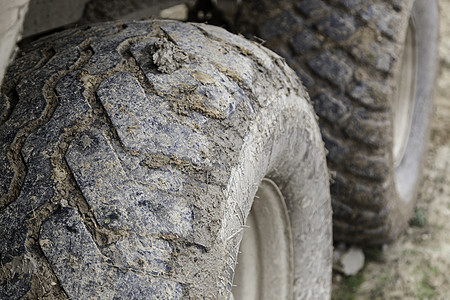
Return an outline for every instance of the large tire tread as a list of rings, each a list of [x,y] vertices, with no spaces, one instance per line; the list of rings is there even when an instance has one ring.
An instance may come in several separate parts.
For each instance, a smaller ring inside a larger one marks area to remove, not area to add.
[[[221,224],[220,212],[225,204],[220,202],[230,171],[237,163],[237,154],[257,112],[279,96],[293,93],[305,97],[305,93],[293,72],[275,55],[243,39],[209,26],[176,23],[167,21],[152,21],[83,26],[51,35],[24,45],[24,52],[8,71],[8,80],[2,89],[8,111],[0,125],[1,152],[0,157],[0,218],[1,254],[0,299],[87,299],[93,297],[108,299],[118,295],[123,299],[166,299],[227,297],[232,284],[230,277],[219,277],[223,266],[213,260],[225,256],[213,246]],[[174,61],[165,61],[164,51],[177,54]],[[192,44],[193,39],[212,55],[206,55]],[[235,253],[229,252],[225,263],[232,263]],[[329,282],[325,280],[324,294],[329,290]],[[179,72],[180,64],[188,62],[191,69],[186,65]],[[273,85],[270,96],[264,89]],[[195,91],[200,85],[204,94]],[[325,167],[319,163],[314,168]],[[315,176],[326,176],[318,172]]]

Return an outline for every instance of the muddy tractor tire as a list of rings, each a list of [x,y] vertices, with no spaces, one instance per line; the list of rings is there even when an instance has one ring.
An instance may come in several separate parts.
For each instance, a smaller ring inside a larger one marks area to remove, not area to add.
[[[170,21],[144,21],[83,26],[59,32],[28,43],[8,70],[1,94],[0,153],[0,252],[1,256],[0,299],[226,299],[232,290],[235,299],[252,296],[262,299],[305,299],[314,295],[324,300],[330,296],[331,275],[332,227],[328,176],[323,145],[313,109],[305,91],[294,72],[274,53],[222,29],[206,25],[186,24]],[[237,260],[248,267],[234,273]],[[242,253],[238,258],[239,245],[244,234]]]
[[[437,2],[420,0],[378,1],[303,0],[299,1],[258,1],[248,0],[243,2],[238,28],[248,36],[257,36],[266,41],[265,45],[284,57],[299,76],[307,88],[319,118],[322,135],[328,152],[327,159],[329,169],[333,175],[331,189],[334,218],[334,240],[365,244],[381,244],[391,241],[405,228],[412,213],[419,184],[426,143],[433,97],[433,90],[437,65],[438,15]]]

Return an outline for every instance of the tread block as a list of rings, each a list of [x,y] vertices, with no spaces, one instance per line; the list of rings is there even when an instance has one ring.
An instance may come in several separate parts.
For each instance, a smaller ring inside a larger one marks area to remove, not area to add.
[[[54,184],[51,178],[52,167],[50,161],[44,156],[35,157],[29,162],[31,167],[29,168],[19,195],[17,199],[0,212],[0,235],[2,239],[0,246],[1,259],[4,264],[4,260],[8,261],[14,256],[18,256],[25,252],[25,242],[28,231],[24,223],[28,217],[33,217],[33,211],[37,209],[52,198],[55,193]],[[43,176],[44,173],[48,176]]]
[[[333,222],[333,227],[334,229],[333,234],[337,240],[344,242],[354,243],[355,239],[362,245],[379,245],[381,241],[390,242],[396,236],[393,236],[391,227],[389,224],[363,230],[361,227],[346,223],[345,221],[334,219]]]
[[[366,184],[358,180],[352,180],[346,175],[341,172],[337,171],[333,181],[330,185],[330,189],[333,194],[339,196],[335,196],[335,201],[339,201],[355,207],[360,207],[357,209],[365,209],[373,211],[380,211],[385,205],[386,199],[386,195],[389,185],[389,181],[387,180],[380,185]]]
[[[176,254],[174,249],[168,241],[159,238],[149,237],[145,237],[133,234],[131,234],[126,237],[122,237],[113,243],[101,248],[100,252],[110,260],[113,265],[118,266],[124,269],[132,269],[156,276],[163,274],[167,274],[173,269],[175,261]]]
[[[308,18],[321,16],[325,13],[328,12],[326,4],[323,1],[319,0],[299,0],[301,1],[296,1],[296,8]]]
[[[356,34],[354,39],[349,46],[349,51],[359,60],[363,62],[367,63],[372,66],[376,69],[383,72],[389,72],[391,68],[394,61],[394,53],[396,53],[396,48],[394,44],[386,39],[381,44],[378,40],[382,38],[377,36],[372,30],[365,28],[367,29],[363,29]]]
[[[391,38],[395,38],[399,33],[398,31],[400,27],[401,18],[399,15],[390,13],[393,8],[391,4],[385,3],[379,2],[381,3],[374,3],[370,4],[364,9],[360,10],[360,14],[361,18],[367,22],[373,22],[378,30],[379,30],[386,35]]]
[[[387,162],[389,161],[388,157],[375,157],[373,156],[369,157],[361,153],[356,153],[352,158],[351,163],[347,165],[348,170],[357,175],[363,176],[367,178],[382,180],[386,179],[389,175],[389,170],[390,168]]]
[[[94,41],[90,44],[94,52],[93,56],[90,58],[89,65],[84,67],[90,74],[94,75],[101,74],[105,72],[118,66],[122,60],[122,56],[118,52],[118,47],[120,42],[124,41],[124,37],[113,36],[107,40]]]
[[[384,110],[389,107],[389,100],[393,92],[391,88],[385,84],[373,81],[374,82],[357,82],[350,88],[349,95],[355,100],[368,107],[368,108],[375,109]]]
[[[338,123],[338,124],[342,123],[350,117],[350,109],[348,105],[330,95],[328,92],[323,92],[318,95],[312,98],[313,105],[316,112],[319,116],[325,119],[329,122],[333,124],[334,123]]]
[[[0,282],[0,299],[21,299],[29,290],[31,287],[30,275],[26,274],[22,274],[16,273],[8,280],[10,281]]]
[[[303,31],[297,34],[290,40],[290,44],[295,54],[299,55],[303,55],[307,53],[308,51],[312,49],[316,49],[320,47],[320,43],[319,41],[311,30],[305,28]]]
[[[28,136],[21,151],[23,157],[26,162],[29,158],[40,153],[45,153],[49,156],[57,149],[57,145],[62,141],[62,137],[66,130],[74,126],[87,115],[91,108],[88,102],[83,95],[84,90],[78,77],[80,73],[79,71],[72,72],[63,77],[55,86],[55,91],[59,101],[59,105],[57,106],[50,119],[47,123]]]
[[[254,71],[254,63],[251,58],[246,57],[228,47],[224,47],[223,43],[220,43],[208,38],[197,28],[189,24],[185,24],[182,26],[178,23],[165,23],[160,26],[163,31],[181,48],[189,55],[196,57],[198,61],[207,62],[212,63],[217,69],[237,82],[243,82],[247,88],[253,91],[254,87],[253,83],[257,75]],[[266,99],[258,99],[262,104]],[[197,47],[197,45],[202,45],[202,47]]]
[[[385,209],[379,212],[374,212],[367,210],[355,209],[349,206],[338,201],[332,201],[333,212],[335,213],[335,217],[336,221],[341,222],[347,222],[350,226],[358,228],[364,228],[364,230],[372,230],[373,228],[377,228],[385,224],[385,219],[387,210]]]
[[[192,129],[185,125],[181,124],[179,120],[169,113],[165,107],[168,103],[162,103],[164,100],[156,96],[147,97],[144,91],[135,77],[128,73],[119,73],[104,80],[100,85],[97,94],[108,114],[118,133],[120,139],[126,148],[149,154],[162,154],[169,157],[174,156],[180,159],[199,165],[205,164],[205,159],[202,157],[208,157],[210,147],[205,137]]]
[[[10,81],[20,76],[24,76],[22,74],[34,68],[44,57],[44,56],[41,50],[35,50],[30,52],[25,56],[20,57],[15,59],[14,63],[9,66],[6,70],[4,78],[4,85],[8,85]]]
[[[138,234],[140,233],[173,235],[187,239],[191,237],[193,228],[193,220],[192,209],[186,204],[184,199],[148,189],[138,185],[133,181],[129,179],[112,147],[103,133],[96,131],[87,131],[72,142],[66,154],[66,159],[86,200],[92,208],[97,221],[100,225],[111,229],[133,231]]]
[[[84,68],[91,74],[94,75],[100,74],[117,67],[121,63],[123,58],[119,52],[120,51],[119,47],[121,43],[133,37],[143,35],[151,30],[145,24],[135,23],[128,23],[126,29],[117,34],[105,37],[101,39],[97,39],[90,43],[91,46],[94,51],[94,55],[90,58],[89,65]]]
[[[131,299],[169,298],[174,299],[181,299],[183,295],[183,289],[181,284],[165,279],[156,278],[142,272],[138,272],[115,265],[113,261],[109,260],[102,255],[82,221],[81,217],[75,209],[69,208],[63,208],[44,222],[39,240],[40,245],[65,291],[70,298],[90,299],[94,298],[103,299],[113,299],[117,295]]]
[[[241,88],[213,66],[209,64],[193,63],[191,64],[186,64],[185,67],[176,71],[171,74],[147,73],[146,76],[153,86],[158,92],[176,97],[180,107],[185,106],[192,110],[197,110],[213,118],[228,119],[235,111],[237,106],[241,103],[245,103],[248,105],[250,101]],[[251,107],[247,106],[250,113],[252,111]]]
[[[326,16],[316,22],[315,23],[318,29],[326,35],[333,39],[334,41],[339,42],[346,40],[356,31],[358,27],[352,15],[340,12],[337,10],[333,10],[329,16]]]
[[[148,168],[149,163],[147,158],[145,157],[136,156],[127,154],[119,145],[114,148],[117,154],[121,164],[126,171],[127,174],[139,185],[151,187],[157,187],[158,190],[169,193],[180,195],[183,191],[183,187],[187,184],[188,176],[184,175],[180,169],[171,165],[165,166],[165,169]],[[114,144],[112,144],[113,148]]]
[[[350,136],[368,145],[379,147],[389,146],[392,141],[391,135],[389,133],[390,124],[386,113],[372,113],[363,108],[358,108],[353,110],[353,112],[350,117],[347,127],[345,128],[345,132]]]
[[[316,73],[321,77],[328,80],[342,90],[345,90],[346,85],[352,80],[353,76],[353,69],[346,61],[341,55],[329,52],[330,51],[325,51],[309,60],[308,63],[309,67]]]
[[[2,196],[7,194],[10,190],[11,184],[12,184],[15,172],[14,168],[11,165],[8,159],[7,158],[6,153],[8,153],[8,151],[6,143],[0,149],[0,153],[1,157],[0,162],[0,195]]]
[[[7,207],[1,212],[0,217],[0,235],[2,238],[2,243],[0,243],[0,260],[1,264],[5,264],[13,259],[13,257],[21,256],[25,251],[25,243],[26,235],[28,231],[23,224],[26,214],[22,211],[27,209],[26,208],[22,208],[18,205],[13,203]],[[12,235],[11,230],[13,233]]]
[[[192,77],[192,72],[186,67],[177,70],[170,74],[147,72],[145,74],[152,86],[158,93],[159,95],[163,94],[174,95],[178,94],[182,92],[188,93],[187,92],[195,90],[200,83]]]

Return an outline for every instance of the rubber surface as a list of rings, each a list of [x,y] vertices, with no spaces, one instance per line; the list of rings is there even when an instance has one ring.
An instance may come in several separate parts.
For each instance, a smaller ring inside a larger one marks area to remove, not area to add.
[[[406,32],[414,0],[378,0],[374,1],[346,0],[255,1],[243,1],[238,18],[239,30],[250,38],[256,35],[265,41],[264,45],[281,55],[297,73],[307,88],[319,118],[323,139],[328,151],[327,160],[330,171],[333,175],[331,188],[334,218],[334,240],[365,244],[381,244],[393,240],[406,226],[411,215],[420,175],[433,92],[433,84],[437,68],[436,63],[438,18],[436,1],[428,1],[416,0],[415,20],[419,28],[417,39],[422,45],[422,59],[427,67],[418,75],[419,81],[426,83],[418,90],[421,94],[414,121],[416,125],[411,132],[421,132],[410,138],[415,145],[410,144],[410,152],[417,152],[409,162],[416,160],[414,168],[409,168],[409,174],[397,175],[392,160],[392,139],[393,135],[391,101],[394,96]],[[406,196],[398,194],[406,185],[409,192]]]
[[[216,27],[165,21],[149,21],[82,26],[48,36],[25,45],[22,54],[8,70],[0,99],[0,194],[0,299],[173,299],[228,298],[243,227],[257,189],[265,175],[280,187],[290,214],[294,247],[294,298],[300,299],[318,295],[323,299],[329,297],[331,281],[331,210],[324,150],[314,112],[298,79],[278,55]]]

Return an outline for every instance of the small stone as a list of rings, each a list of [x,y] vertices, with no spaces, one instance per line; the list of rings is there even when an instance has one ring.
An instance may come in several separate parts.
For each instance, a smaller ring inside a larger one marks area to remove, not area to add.
[[[351,247],[344,252],[340,249],[335,250],[334,259],[334,264],[333,268],[338,271],[343,273],[343,274],[348,276],[355,275],[364,267],[365,257],[363,252],[360,248],[356,247]]]

